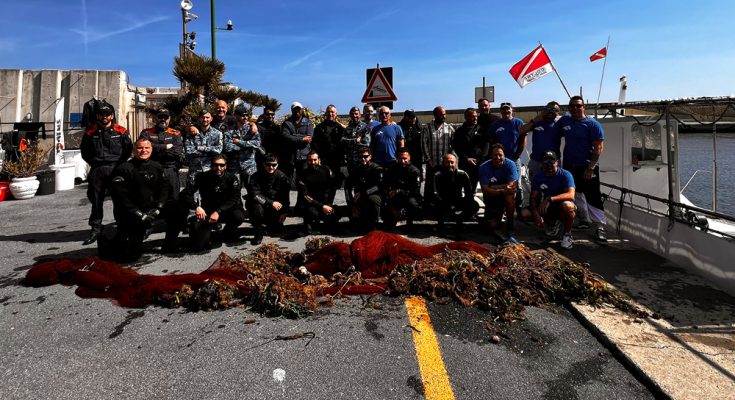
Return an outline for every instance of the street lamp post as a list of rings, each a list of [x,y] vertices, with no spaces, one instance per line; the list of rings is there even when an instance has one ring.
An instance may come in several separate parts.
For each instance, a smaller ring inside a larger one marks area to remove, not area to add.
[[[226,30],[230,31],[233,30],[233,24],[231,20],[228,20],[227,27],[225,28],[220,28],[216,27],[215,22],[215,0],[210,0],[211,18],[211,55],[213,60],[217,59],[216,58],[216,30]]]

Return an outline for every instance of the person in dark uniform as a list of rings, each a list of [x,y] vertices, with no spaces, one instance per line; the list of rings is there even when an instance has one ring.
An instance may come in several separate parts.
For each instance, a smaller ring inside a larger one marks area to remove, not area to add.
[[[384,183],[386,207],[383,210],[383,221],[386,228],[394,228],[398,221],[405,216],[407,220],[408,225],[412,225],[413,221],[423,218],[423,214],[421,190],[422,173],[413,163],[412,165],[410,151],[404,148],[398,151],[398,162],[389,167],[384,176]]]
[[[82,157],[91,167],[88,178],[87,196],[92,205],[89,220],[91,228],[90,234],[83,244],[88,245],[95,242],[98,238],[102,229],[104,196],[109,184],[109,177],[115,167],[124,162],[130,157],[132,150],[132,142],[125,128],[117,124],[113,123],[114,115],[112,108],[107,105],[102,105],[97,111],[97,123],[84,132],[80,146]]]
[[[434,181],[433,194],[430,207],[434,212],[438,221],[438,227],[440,234],[444,234],[444,225],[446,221],[454,221],[456,224],[456,232],[458,237],[461,231],[463,222],[472,218],[480,207],[474,199],[474,191],[471,187],[470,179],[467,173],[458,169],[457,158],[454,153],[446,153],[442,159],[442,166],[433,176]]]
[[[265,106],[263,112],[259,118],[257,125],[258,132],[260,132],[261,140],[261,144],[266,154],[270,153],[275,155],[280,159],[283,154],[283,141],[281,135],[281,128],[275,121],[275,114],[276,110],[271,106]],[[262,156],[257,160],[259,167],[264,160]]]
[[[176,250],[176,237],[185,223],[188,210],[195,209],[195,216],[189,229],[190,242],[190,250],[199,251],[211,247],[211,232],[213,227],[224,224],[223,237],[225,242],[237,243],[242,240],[236,229],[245,221],[245,213],[242,205],[240,184],[237,176],[226,171],[227,164],[226,157],[220,154],[212,157],[211,167],[208,171],[197,174],[193,181],[182,191],[179,199],[180,205],[174,216],[166,222],[169,224],[164,245],[164,252]],[[199,205],[195,200],[195,195],[198,191],[201,199]]]
[[[265,154],[262,166],[250,180],[246,205],[255,232],[251,244],[256,246],[262,242],[264,224],[270,235],[280,232],[289,209],[290,203],[290,193],[291,181],[282,171],[278,170],[278,157],[273,154]]]
[[[334,183],[334,176],[330,168],[322,165],[319,156],[316,152],[311,152],[306,156],[307,167],[299,171],[297,178],[298,199],[296,206],[296,211],[298,215],[302,216],[304,223],[304,235],[311,235],[315,226],[320,220],[324,221],[327,228],[335,229],[340,216],[336,207],[333,203],[336,193],[336,187]]]
[[[161,214],[168,195],[168,187],[164,169],[158,162],[151,160],[152,150],[152,144],[148,139],[140,138],[135,142],[133,155],[132,159],[117,166],[111,174],[110,190],[113,202],[113,214],[117,224],[117,231],[111,243],[102,237],[98,241],[101,256],[110,255],[116,258],[132,261],[138,259],[142,253],[142,244],[153,221]]]
[[[324,121],[318,124],[314,130],[313,140],[311,144],[312,150],[322,155],[324,164],[330,168],[335,175],[335,184],[340,187],[344,179],[341,169],[345,162],[345,151],[341,144],[342,139],[345,134],[345,127],[336,120],[337,116],[337,110],[335,106],[331,104],[327,106],[324,116]]]
[[[477,122],[478,114],[476,108],[467,108],[464,113],[464,117],[465,121],[463,125],[456,129],[451,145],[452,149],[456,152],[459,160],[459,168],[467,173],[470,177],[472,189],[476,189],[478,181],[478,176],[479,166],[484,156],[483,152],[487,152],[485,136],[481,133],[480,126]]]
[[[179,175],[179,169],[184,154],[183,139],[179,131],[169,127],[170,119],[170,112],[166,109],[158,109],[157,116],[157,122],[155,127],[144,129],[138,137],[148,139],[152,145],[153,151],[151,159],[159,163],[163,167],[169,189],[168,198],[174,200],[178,199],[178,196],[181,189]]]
[[[367,232],[374,230],[377,226],[382,204],[382,190],[383,168],[371,161],[372,154],[370,149],[366,147],[359,151],[360,164],[353,169],[350,174],[345,185],[345,192],[347,204],[351,210],[350,219],[354,226]]]
[[[313,138],[314,128],[312,121],[306,116],[305,111],[301,103],[297,102],[293,102],[291,106],[292,115],[284,121],[281,127],[281,133],[284,147],[284,151],[288,151],[288,157],[281,157],[282,171],[292,178],[298,175],[299,171],[305,168],[307,163],[307,156],[311,151],[311,143]]]
[[[423,161],[422,140],[421,136],[424,128],[418,119],[413,108],[405,110],[402,118],[398,125],[402,128],[405,140],[405,147],[410,153],[410,157],[412,164],[418,168],[422,173],[423,177]]]

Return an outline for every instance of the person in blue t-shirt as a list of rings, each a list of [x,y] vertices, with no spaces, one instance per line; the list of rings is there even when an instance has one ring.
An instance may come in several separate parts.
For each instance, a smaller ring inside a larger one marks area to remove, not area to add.
[[[518,187],[518,182],[519,176],[518,171],[514,162],[506,158],[504,149],[501,144],[497,143],[491,147],[491,159],[480,165],[479,170],[479,180],[483,196],[483,201],[485,205],[485,218],[489,224],[491,229],[495,229],[500,225],[504,212],[506,217],[506,229],[510,235],[514,230],[515,197]]]
[[[556,237],[562,224],[564,229],[561,246],[566,249],[571,248],[573,240],[571,234],[572,226],[577,208],[574,203],[575,189],[574,180],[571,173],[559,167],[557,153],[548,150],[542,157],[543,173],[537,174],[532,181],[531,208],[535,223],[539,228],[544,227],[548,237]]]
[[[391,122],[391,111],[388,107],[384,106],[379,108],[380,125],[373,127],[371,134],[370,147],[372,151],[373,161],[385,169],[396,162],[396,150],[404,147],[404,136],[401,127]]]
[[[594,237],[597,242],[606,242],[605,226],[606,222],[600,187],[599,168],[598,162],[603,150],[604,134],[603,129],[599,122],[586,116],[584,101],[581,96],[573,96],[569,102],[570,115],[560,118],[555,125],[555,130],[563,136],[565,144],[562,167],[572,173],[577,186],[575,201],[578,208],[580,220],[578,227],[586,230],[590,225],[590,220],[597,225]]]
[[[560,106],[558,102],[554,101],[550,101],[546,105],[543,111],[536,117],[521,127],[520,133],[531,132],[531,145],[532,147],[528,164],[529,179],[533,182],[533,177],[537,174],[543,173],[542,156],[548,151],[553,151],[560,157],[561,136],[554,128],[556,122],[559,117],[560,111]]]
[[[520,158],[527,143],[527,132],[521,132],[524,122],[520,119],[513,116],[513,108],[511,103],[501,103],[500,109],[501,115],[501,119],[494,122],[490,127],[488,134],[488,139],[491,144],[498,143],[502,145],[506,153],[506,157],[515,162],[517,170],[521,171]],[[523,202],[523,194],[522,187],[520,184],[516,193],[516,206],[519,210]]]

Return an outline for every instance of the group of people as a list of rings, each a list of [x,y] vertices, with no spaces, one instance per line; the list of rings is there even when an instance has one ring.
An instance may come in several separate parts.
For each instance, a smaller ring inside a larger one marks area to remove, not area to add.
[[[454,222],[458,228],[475,217],[480,207],[474,196],[479,182],[486,213],[480,221],[493,229],[504,228],[512,241],[516,216],[530,218],[551,237],[563,230],[561,247],[572,247],[572,224],[579,213],[577,228],[586,229],[596,222],[595,239],[605,241],[605,220],[599,184],[599,158],[603,150],[604,133],[600,124],[585,115],[583,98],[576,96],[569,100],[569,114],[560,117],[560,104],[550,101],[541,114],[527,123],[513,116],[512,104],[502,102],[499,116],[490,113],[490,101],[480,98],[476,108],[467,108],[464,113],[465,122],[457,128],[446,122],[446,110],[440,106],[433,110],[433,121],[421,125],[413,111],[407,109],[399,123],[393,122],[389,107],[379,107],[376,121],[373,105],[350,108],[347,125],[339,122],[335,105],[327,106],[322,123],[314,125],[299,102],[291,103],[291,115],[280,125],[275,122],[275,109],[266,106],[257,121],[252,120],[248,109],[238,106],[230,116],[226,101],[217,101],[214,115],[208,109],[200,111],[197,123],[180,130],[170,128],[171,114],[165,109],[157,110],[155,127],[143,130],[134,144],[124,128],[114,123],[111,108],[103,106],[97,110],[97,123],[85,132],[81,145],[83,159],[91,166],[87,195],[93,207],[88,221],[92,229],[84,244],[107,241],[111,247],[133,257],[138,255],[155,219],[166,219],[166,234],[163,251],[180,251],[177,239],[181,231],[189,231],[189,250],[207,249],[213,231],[221,230],[223,241],[243,242],[238,228],[248,217],[255,231],[251,243],[260,244],[264,234],[278,235],[291,208],[289,192],[294,187],[298,190],[294,213],[303,218],[302,234],[310,234],[315,230],[339,230],[338,221],[346,214],[357,230],[368,231],[377,228],[382,220],[384,230],[393,228],[404,218],[408,225],[420,219],[435,218],[442,233],[446,222]],[[523,192],[519,177],[520,159],[525,150],[529,133],[533,139],[528,168],[531,184],[529,211],[523,211]],[[101,238],[104,196],[108,189],[113,200],[117,232],[112,240]],[[344,188],[347,207],[336,207],[334,200],[338,189]],[[183,191],[179,177],[180,167],[189,167]]]

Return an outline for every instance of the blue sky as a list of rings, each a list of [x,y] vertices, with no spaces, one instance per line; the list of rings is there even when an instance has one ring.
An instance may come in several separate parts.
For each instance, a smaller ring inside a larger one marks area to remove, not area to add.
[[[628,100],[638,100],[735,94],[735,45],[730,28],[735,10],[734,1],[600,1],[596,2],[546,1],[503,2],[495,1],[311,1],[216,0],[217,27],[232,19],[235,30],[217,32],[217,55],[227,66],[225,81],[275,97],[285,105],[297,100],[316,111],[333,102],[341,113],[359,102],[365,88],[365,69],[379,65],[394,67],[395,109],[428,110],[439,104],[451,109],[473,106],[473,87],[481,85],[483,75],[496,90],[495,105],[506,100],[518,105],[539,105],[553,99],[562,101],[567,97],[555,76],[549,75],[521,89],[507,71],[541,41],[571,92],[577,92],[582,85],[586,99],[596,100],[603,60],[592,63],[587,58],[611,39],[601,101],[617,101],[620,75],[629,78]],[[128,72],[131,84],[142,86],[178,86],[170,70],[182,36],[179,0],[3,0],[0,16],[0,68],[45,69],[119,69]],[[210,55],[210,1],[192,0],[198,20],[188,24],[188,31],[197,31],[197,53]]]

